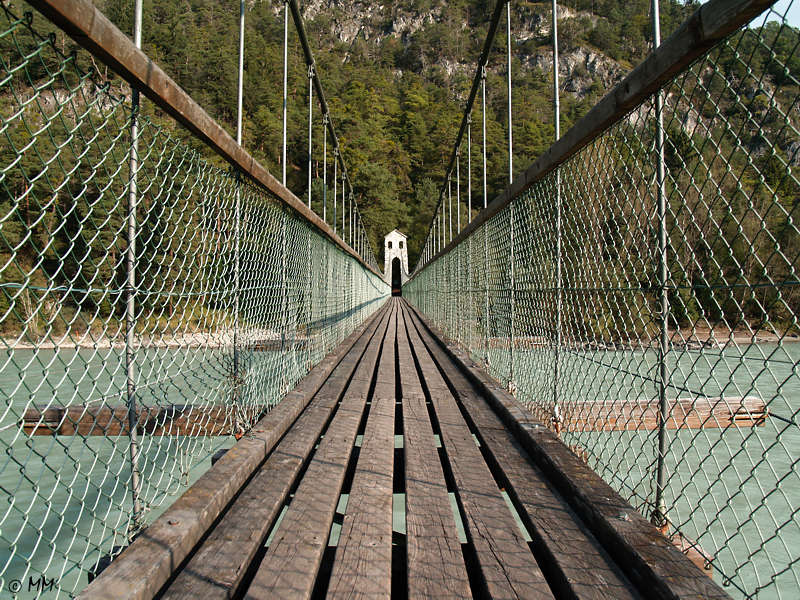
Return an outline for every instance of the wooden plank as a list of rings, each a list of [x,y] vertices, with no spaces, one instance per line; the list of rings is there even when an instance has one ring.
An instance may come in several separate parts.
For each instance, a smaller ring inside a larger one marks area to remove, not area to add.
[[[284,502],[297,475],[315,444],[330,414],[339,400],[350,377],[373,339],[382,339],[388,319],[387,312],[358,341],[340,363],[303,413],[284,437],[206,540],[162,596],[166,599],[229,598],[234,596],[250,563],[265,539]]]
[[[681,398],[669,400],[669,416],[666,422],[666,429],[701,429],[763,426],[768,415],[766,404],[759,397],[738,397]],[[624,431],[639,430],[651,431],[659,429],[659,415],[658,398],[610,402],[598,401],[571,402],[562,406],[562,420],[560,424],[561,431]]]
[[[692,598],[730,598],[727,593],[700,570],[627,502],[520,404],[479,368],[458,348],[437,341],[489,403],[544,474],[553,487],[562,495],[625,574],[647,598],[661,599]],[[431,334],[441,340],[439,332],[413,309],[408,307]]]
[[[400,305],[396,297],[392,297],[389,302],[392,314],[387,338],[383,345],[380,362],[378,369],[374,394],[375,398],[396,398],[396,369],[395,346],[397,331],[399,308]]]
[[[47,408],[35,406],[26,410],[19,424],[27,435],[59,435],[104,436],[129,435],[128,410],[126,406],[98,405],[85,405]],[[148,407],[138,407],[137,429],[138,433],[156,436],[166,435],[217,436],[238,434],[241,428],[230,405],[195,406],[186,404]]]
[[[408,596],[410,600],[433,598],[470,598],[472,595],[445,480],[423,392],[410,349],[404,322],[398,330],[398,353],[402,398],[405,469]]]
[[[373,397],[357,465],[337,549],[327,597],[331,599],[391,598],[392,548],[392,521],[395,396],[390,397]]]
[[[337,549],[328,594],[331,598],[388,598],[391,594],[393,461],[394,457],[394,420],[396,396],[395,375],[395,342],[397,323],[397,302],[393,297],[390,301],[389,325],[382,347],[375,389],[372,397],[370,410]]]
[[[415,330],[408,329],[409,341],[416,356],[438,420],[443,444],[456,484],[458,494],[466,516],[468,534],[474,545],[489,596],[493,598],[553,598],[550,589],[502,496],[466,424],[452,395]]]
[[[458,397],[476,428],[480,442],[485,446],[504,475],[508,485],[506,491],[523,509],[520,516],[533,537],[537,554],[544,556],[538,563],[547,565],[547,569],[559,583],[559,593],[578,599],[631,599],[639,597],[628,580],[564,500],[547,484],[544,476],[500,419],[480,396],[466,377],[409,312],[414,327],[446,378],[457,392]]]
[[[204,474],[160,517],[139,535],[135,541],[98,577],[83,590],[79,597],[86,600],[127,599],[145,600],[155,596],[242,486],[296,419],[334,369],[378,315],[376,314],[357,329],[335,350],[324,359],[271,411],[263,418],[212,467]]]
[[[317,574],[328,539],[340,492],[360,421],[363,413],[377,361],[377,343],[385,348],[385,341],[394,329],[395,310],[391,306],[386,338],[379,341],[375,338],[353,376],[342,401],[304,476],[261,564],[244,596],[249,599],[294,598],[308,598],[313,590]]]

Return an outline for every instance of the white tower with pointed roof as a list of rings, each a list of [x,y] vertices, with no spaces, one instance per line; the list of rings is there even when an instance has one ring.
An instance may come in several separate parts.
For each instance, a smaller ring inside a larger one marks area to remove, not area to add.
[[[392,271],[392,262],[395,258],[399,259],[401,276],[401,282],[406,283],[409,274],[408,269],[407,236],[396,229],[386,235],[384,239],[384,280],[391,285]]]

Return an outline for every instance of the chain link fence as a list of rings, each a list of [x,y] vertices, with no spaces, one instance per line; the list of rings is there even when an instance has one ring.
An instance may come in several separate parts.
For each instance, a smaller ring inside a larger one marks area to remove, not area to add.
[[[228,167],[149,102],[142,100],[137,113],[138,139],[137,200],[130,212],[132,103],[128,86],[101,78],[87,53],[64,54],[47,20],[29,13],[17,15],[5,4],[0,9],[0,386],[3,400],[0,416],[0,490],[0,595],[58,582],[47,592],[68,597],[83,588],[99,560],[116,553],[209,467],[212,454],[233,444],[303,376],[380,305],[388,286],[365,266],[279,200]]]
[[[462,346],[609,483],[736,597],[796,598],[800,587],[800,306],[798,206],[800,202],[800,33],[785,17],[798,7],[786,2],[781,13],[772,10],[732,35],[482,224],[451,248],[445,248],[443,212],[438,213],[421,262],[403,293],[449,337]],[[659,127],[659,98],[663,98],[663,129]]]

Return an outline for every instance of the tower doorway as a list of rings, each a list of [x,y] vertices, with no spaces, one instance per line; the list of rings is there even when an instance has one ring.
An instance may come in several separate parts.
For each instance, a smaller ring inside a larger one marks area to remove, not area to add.
[[[402,296],[401,263],[399,258],[395,257],[391,263],[391,278],[392,296]]]

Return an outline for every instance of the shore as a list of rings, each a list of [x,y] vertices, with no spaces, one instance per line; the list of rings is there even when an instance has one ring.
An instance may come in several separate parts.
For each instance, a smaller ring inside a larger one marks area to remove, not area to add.
[[[65,336],[59,339],[52,339],[35,342],[7,337],[0,337],[0,347],[9,350],[33,350],[44,349],[48,350],[63,349],[124,349],[126,346],[124,334],[112,337],[104,336],[94,336],[89,333],[79,335]],[[199,332],[171,335],[146,336],[136,335],[134,342],[134,349],[162,348],[168,349],[193,348],[220,348],[233,346],[234,335],[232,330],[222,330],[213,332]],[[265,342],[279,341],[282,333],[266,330],[247,330],[241,334],[242,342],[245,346],[261,344]],[[295,339],[299,339],[303,336],[295,334]]]

